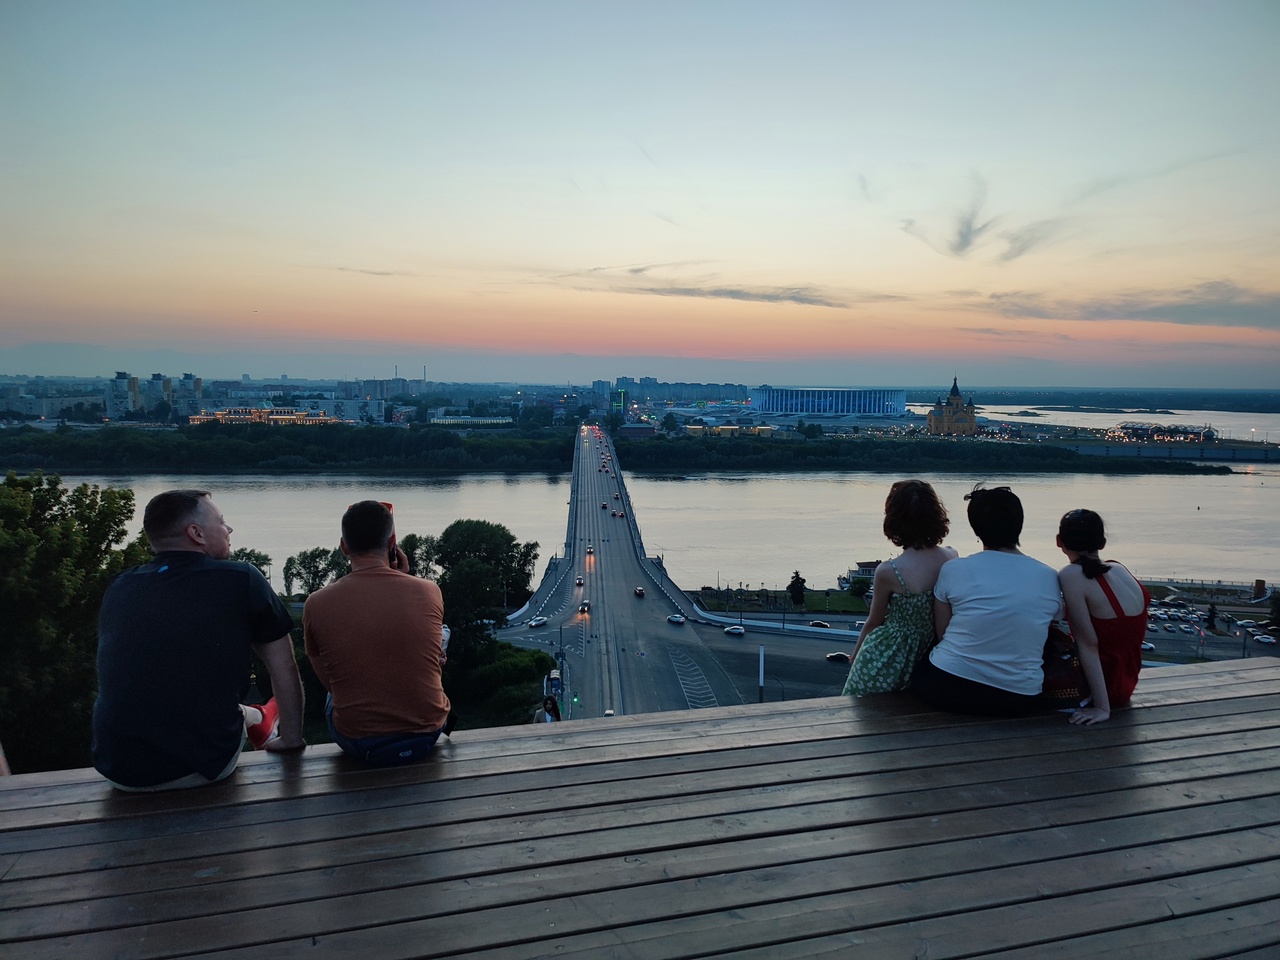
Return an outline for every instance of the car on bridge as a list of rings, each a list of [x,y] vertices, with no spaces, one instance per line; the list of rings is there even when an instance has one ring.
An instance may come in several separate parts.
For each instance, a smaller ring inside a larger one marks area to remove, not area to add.
[[[667,621],[674,624],[684,624],[687,618],[679,614],[672,614],[667,617]]]
[[[550,621],[546,616],[536,616],[529,621],[528,625],[533,628],[534,628],[546,625]]]
[[[744,627],[740,625],[732,625],[724,628],[723,632],[728,635],[737,636],[741,636],[745,635],[746,631]]]
[[[580,575],[575,578],[575,585],[580,586],[584,586],[584,577]]]
[[[645,596],[645,592],[644,587],[638,586],[634,588],[634,595],[639,598],[643,598]]]
[[[586,549],[586,553],[590,555],[594,553],[594,546],[589,544]]]
[[[808,623],[808,627],[829,629],[830,625],[828,622],[820,620],[815,620]]]
[[[583,613],[587,613],[590,611],[591,603],[589,600],[583,600],[579,605],[578,610]]]
[[[839,651],[826,654],[825,659],[830,662],[839,663],[847,663],[851,662],[852,658],[848,653]]]

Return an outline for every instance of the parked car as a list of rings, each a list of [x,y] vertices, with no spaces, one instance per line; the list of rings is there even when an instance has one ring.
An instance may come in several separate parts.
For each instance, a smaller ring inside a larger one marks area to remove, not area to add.
[[[1147,626],[1148,632],[1152,632],[1159,633],[1159,624],[1154,622],[1149,622]]]
[[[820,620],[809,621],[808,626],[816,628],[824,628],[829,629],[830,625],[828,622]]]
[[[826,654],[825,659],[830,662],[841,663],[849,663],[852,659],[848,653],[838,651]]]
[[[732,625],[724,628],[723,632],[728,635],[739,636],[744,635],[746,631],[744,627],[740,625]]]
[[[1196,632],[1195,628],[1191,624],[1183,623],[1180,627],[1183,632],[1189,634],[1195,634]]]
[[[687,618],[679,614],[674,614],[667,617],[667,621],[674,624],[684,624]]]
[[[536,616],[529,621],[528,625],[534,628],[546,625],[549,621],[547,617],[543,616]]]

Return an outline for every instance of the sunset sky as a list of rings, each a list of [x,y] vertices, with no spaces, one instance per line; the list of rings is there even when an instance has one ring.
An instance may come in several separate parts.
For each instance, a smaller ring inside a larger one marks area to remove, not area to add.
[[[627,376],[802,385],[963,384],[1280,387],[1280,5],[1271,0],[1124,2],[548,2],[62,2],[6,0],[0,14],[0,373],[110,375],[114,370],[264,377],[411,377],[544,383]]]

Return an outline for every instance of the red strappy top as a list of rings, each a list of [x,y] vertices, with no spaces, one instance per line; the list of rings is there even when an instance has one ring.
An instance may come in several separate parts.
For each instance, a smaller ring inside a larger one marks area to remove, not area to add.
[[[1117,615],[1114,619],[1101,619],[1091,616],[1091,622],[1098,641],[1099,658],[1106,683],[1110,705],[1113,709],[1127,705],[1137,684],[1141,663],[1141,644],[1146,636],[1147,610],[1151,597],[1144,585],[1139,582],[1144,601],[1142,610],[1133,615],[1126,615],[1104,575],[1096,579]]]

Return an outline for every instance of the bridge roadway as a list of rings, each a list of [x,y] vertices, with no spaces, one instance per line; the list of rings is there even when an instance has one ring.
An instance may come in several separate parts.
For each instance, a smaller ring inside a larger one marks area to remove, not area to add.
[[[851,649],[853,637],[847,632],[749,627],[746,637],[726,636],[721,623],[712,623],[693,607],[655,559],[646,557],[637,520],[608,437],[595,427],[582,427],[575,452],[564,555],[551,563],[522,620],[498,632],[501,640],[547,650],[559,659],[566,687],[562,701],[565,719],[681,710],[756,701],[759,697],[758,658],[761,643],[766,646],[766,701],[838,695],[848,667],[825,661],[826,652]],[[678,613],[690,617],[686,624],[671,624],[666,617]],[[534,615],[547,617],[545,626],[528,626]]]

